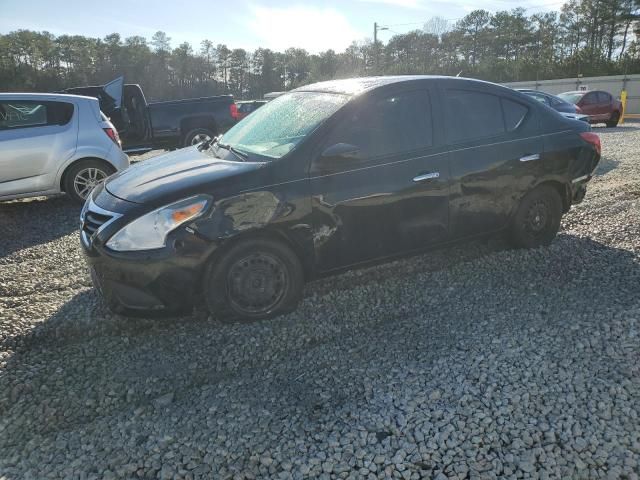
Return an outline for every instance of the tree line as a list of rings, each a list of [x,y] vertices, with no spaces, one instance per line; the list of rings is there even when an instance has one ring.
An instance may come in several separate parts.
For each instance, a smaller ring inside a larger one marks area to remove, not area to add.
[[[560,11],[530,14],[523,8],[494,12],[476,9],[454,23],[435,16],[419,29],[391,36],[387,42],[367,40],[353,43],[343,52],[328,51],[312,54],[301,48],[290,48],[281,53],[262,47],[251,52],[206,40],[196,47],[186,42],[173,48],[166,33],[157,31],[150,40],[140,36],[122,38],[117,32],[101,38],[21,30],[0,35],[0,91],[55,91],[74,86],[103,84],[123,74],[127,83],[140,83],[150,100],[168,99],[231,93],[238,99],[261,98],[266,92],[286,90],[315,81],[379,74],[425,74],[458,75],[500,82],[630,73],[640,73],[640,0],[569,0]]]

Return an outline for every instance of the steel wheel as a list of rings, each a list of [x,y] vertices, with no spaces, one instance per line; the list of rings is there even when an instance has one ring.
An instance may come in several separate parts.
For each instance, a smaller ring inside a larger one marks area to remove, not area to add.
[[[523,248],[534,248],[545,245],[549,245],[558,232],[562,215],[562,200],[557,190],[549,186],[543,185],[528,193],[522,201],[512,221],[511,229],[511,236],[515,246]]]
[[[88,167],[78,171],[74,178],[73,185],[76,195],[82,199],[86,199],[89,193],[101,182],[107,178],[107,173],[98,168],[92,167]]]
[[[550,217],[548,204],[543,200],[538,200],[530,205],[526,214],[524,228],[528,233],[534,237],[538,236],[545,231]]]
[[[235,309],[243,314],[252,316],[266,314],[270,312],[277,306],[288,291],[290,279],[286,265],[278,258],[265,252],[259,252],[244,257],[234,262],[229,268],[227,278],[227,291],[229,300]]]
[[[191,145],[194,146],[206,141],[209,141],[213,138],[209,135],[204,133],[199,133],[195,135],[194,135],[191,141]]]

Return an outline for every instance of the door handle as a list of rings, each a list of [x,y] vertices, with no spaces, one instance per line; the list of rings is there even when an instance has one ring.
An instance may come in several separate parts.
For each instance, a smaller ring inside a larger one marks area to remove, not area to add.
[[[540,155],[538,154],[533,154],[531,155],[527,155],[520,158],[520,162],[525,162],[538,160],[540,159]]]
[[[421,174],[413,178],[414,183],[415,182],[419,182],[431,179],[439,178],[440,175],[439,172],[429,172],[431,173],[427,173]]]

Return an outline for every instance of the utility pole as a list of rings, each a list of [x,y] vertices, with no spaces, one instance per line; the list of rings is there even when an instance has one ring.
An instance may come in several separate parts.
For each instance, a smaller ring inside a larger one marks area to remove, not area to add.
[[[378,74],[379,72],[379,49],[378,45],[377,36],[378,31],[388,30],[388,27],[379,26],[376,21],[375,23],[374,21],[374,33],[373,37],[374,41],[375,68],[375,73]]]

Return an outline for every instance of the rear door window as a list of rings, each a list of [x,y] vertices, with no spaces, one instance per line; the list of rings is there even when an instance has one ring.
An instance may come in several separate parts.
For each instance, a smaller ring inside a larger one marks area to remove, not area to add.
[[[522,123],[528,112],[528,107],[512,100],[495,95],[477,91],[448,89],[445,93],[445,104],[448,111],[448,138],[450,142],[460,142],[496,136],[516,130]]]
[[[611,97],[608,93],[604,92],[597,92],[598,98],[598,103],[605,104],[606,104],[610,103],[611,99]]]
[[[432,146],[433,142],[433,133],[431,104],[428,90],[417,90],[406,92],[397,93],[370,101],[342,122],[332,133],[327,143],[328,146],[338,143],[348,143],[359,147],[366,158],[374,158],[418,150]]]
[[[595,104],[599,101],[595,92],[591,92],[586,94],[583,98],[582,104],[585,105],[591,105]]]
[[[504,116],[506,130],[509,132],[516,130],[522,123],[528,112],[528,108],[522,104],[505,98],[501,99]]]
[[[47,101],[43,102],[27,100],[4,100],[0,102],[0,129],[13,129],[38,127],[50,125],[65,125],[69,123],[73,115],[74,107],[72,103],[64,102],[53,102]]]

